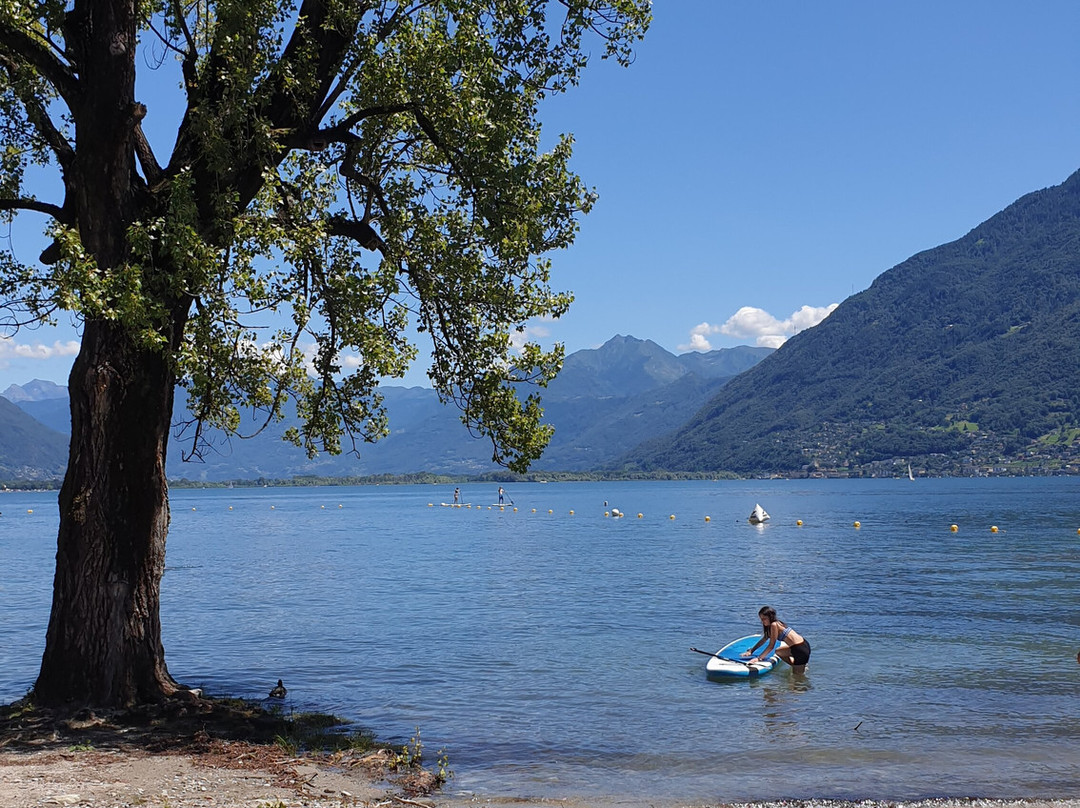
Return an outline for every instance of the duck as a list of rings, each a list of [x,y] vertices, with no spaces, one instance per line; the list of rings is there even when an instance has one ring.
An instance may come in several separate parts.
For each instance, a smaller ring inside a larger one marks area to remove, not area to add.
[[[276,686],[269,691],[269,698],[282,699],[286,698],[287,691],[281,679],[279,679]]]

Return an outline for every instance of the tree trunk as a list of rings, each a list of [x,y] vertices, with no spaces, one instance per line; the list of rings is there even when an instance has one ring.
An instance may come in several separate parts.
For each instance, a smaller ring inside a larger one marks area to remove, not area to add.
[[[42,704],[116,706],[163,699],[178,687],[167,671],[161,638],[159,606],[169,514],[165,461],[175,379],[164,354],[134,345],[114,323],[87,322],[81,348],[69,378],[72,424],[69,463],[60,495],[60,523],[52,608],[41,669],[34,694]]]

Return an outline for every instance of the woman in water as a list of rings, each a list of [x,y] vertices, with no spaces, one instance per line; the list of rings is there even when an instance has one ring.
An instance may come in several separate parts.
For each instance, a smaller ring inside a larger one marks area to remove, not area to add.
[[[778,619],[774,608],[763,606],[758,613],[763,629],[763,636],[750,650],[742,653],[742,657],[753,657],[758,648],[767,643],[765,650],[757,657],[758,661],[768,659],[773,653],[792,666],[793,673],[803,673],[811,652],[810,645],[804,637]]]

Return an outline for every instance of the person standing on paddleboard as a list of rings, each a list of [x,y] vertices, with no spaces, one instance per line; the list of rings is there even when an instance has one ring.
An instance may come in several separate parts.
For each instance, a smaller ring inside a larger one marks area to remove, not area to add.
[[[792,667],[794,673],[803,673],[811,653],[810,645],[804,637],[777,618],[776,610],[771,607],[763,606],[758,613],[763,629],[763,636],[750,650],[742,653],[741,657],[753,657],[758,648],[767,643],[767,648],[757,657],[758,661],[767,659],[774,653]]]

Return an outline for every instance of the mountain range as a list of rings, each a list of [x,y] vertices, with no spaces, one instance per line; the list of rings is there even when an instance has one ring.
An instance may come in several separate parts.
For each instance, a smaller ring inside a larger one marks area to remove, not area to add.
[[[562,373],[543,392],[545,420],[556,427],[555,434],[537,468],[565,471],[586,471],[607,466],[641,442],[689,419],[724,383],[772,353],[772,349],[746,346],[675,356],[652,341],[617,335],[599,348],[575,352],[566,357]],[[200,481],[283,479],[299,476],[341,477],[428,472],[463,475],[496,471],[488,442],[472,438],[461,424],[456,409],[442,405],[430,388],[381,386],[389,418],[390,435],[376,443],[359,445],[359,454],[321,455],[310,460],[301,450],[280,439],[281,428],[245,439],[210,433],[211,450],[199,461],[184,462],[183,455],[191,449],[182,430],[171,436],[167,468],[170,478]],[[36,380],[26,385],[13,385],[2,393],[8,408],[0,411],[0,434],[16,434],[7,428],[6,413],[16,412],[23,427],[12,447],[0,447],[0,478],[38,479],[59,476],[65,466],[70,419],[66,387]],[[36,463],[7,464],[4,459],[27,456],[30,444],[39,446]],[[46,440],[37,440],[26,416],[32,416]],[[245,429],[255,433],[257,423],[249,417]],[[176,412],[186,413],[178,398]]]
[[[982,473],[1008,463],[1015,471],[1080,471],[1080,175],[1078,171],[1060,185],[1028,194],[955,241],[918,254],[880,275],[868,289],[847,299],[822,322],[787,341],[778,351],[722,388],[708,404],[675,433],[653,438],[620,460],[619,467],[628,470],[681,470],[787,474],[825,469],[875,474],[875,465],[913,462],[927,470],[945,468],[957,473]]]
[[[618,335],[600,348],[568,355],[561,374],[543,393],[546,420],[557,427],[549,448],[534,469],[623,473],[851,474],[888,476],[911,464],[922,474],[1080,472],[1080,175],[1077,171],[1062,184],[1028,194],[955,241],[919,253],[880,275],[867,290],[851,296],[815,327],[803,331],[775,350],[745,347],[675,357],[653,342]],[[430,389],[387,387],[384,391],[392,433],[378,444],[360,446],[360,456],[306,458],[299,450],[273,437],[224,441],[200,464],[180,464],[181,440],[172,440],[168,466],[170,477],[206,480],[397,474],[425,471],[467,475],[492,471],[489,446],[468,436],[453,409],[443,407]],[[62,388],[46,384],[6,390],[0,409],[0,476],[55,475],[66,460],[67,405]]]

